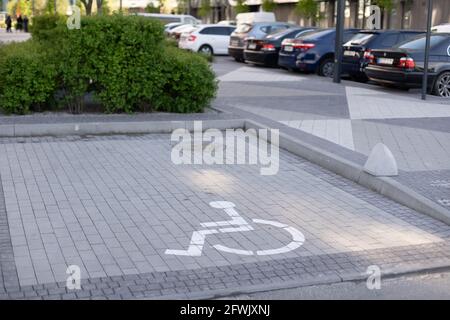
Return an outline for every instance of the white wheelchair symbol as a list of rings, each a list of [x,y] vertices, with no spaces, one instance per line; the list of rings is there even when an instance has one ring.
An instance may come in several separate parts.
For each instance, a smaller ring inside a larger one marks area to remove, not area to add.
[[[204,229],[193,232],[189,246],[187,250],[178,250],[166,249],[165,254],[170,255],[193,256],[201,256],[206,237],[211,234],[250,231],[255,230],[234,208],[236,204],[226,201],[216,201],[209,203],[211,207],[224,210],[231,218],[231,220],[223,221],[199,223],[204,228],[218,228],[216,229]],[[278,254],[289,252],[298,248],[304,243],[305,239],[304,235],[298,230],[288,225],[273,221],[258,219],[252,219],[252,223],[259,224],[268,225],[282,229],[291,235],[292,241],[288,244],[282,247],[274,249],[252,251],[232,248],[218,244],[212,246],[220,251],[242,255],[256,255],[260,256]]]

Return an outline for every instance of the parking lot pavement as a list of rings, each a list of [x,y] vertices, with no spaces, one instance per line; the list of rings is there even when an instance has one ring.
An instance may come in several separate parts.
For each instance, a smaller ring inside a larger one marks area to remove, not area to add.
[[[346,81],[339,85],[332,83],[329,79],[271,68],[266,68],[237,63],[226,57],[216,59],[214,67],[219,72],[220,88],[215,104],[219,108],[239,111],[247,116],[269,120],[272,126],[279,126],[281,130],[294,129],[312,137],[329,151],[333,152],[357,162],[362,163],[376,143],[381,142],[388,146],[394,155],[401,171],[397,179],[442,206],[450,208],[450,103],[447,99],[429,96],[427,101],[420,100],[420,94],[417,90],[405,91]]]
[[[279,173],[272,176],[261,176],[257,165],[175,165],[170,160],[172,144],[169,135],[134,135],[54,138],[0,138],[0,224],[1,272],[0,298],[127,298],[172,296],[180,293],[184,298],[202,297],[228,291],[252,291],[253,286],[281,286],[287,283],[310,283],[333,282],[364,276],[368,266],[377,264],[383,272],[401,272],[450,264],[450,226],[408,209],[289,153],[281,151]],[[223,204],[211,204],[212,200],[233,202],[235,213],[252,227],[246,230],[215,229],[215,233],[204,223],[230,220],[230,212],[220,208]],[[68,290],[66,267],[74,264],[81,268],[82,290]],[[203,249],[199,243],[199,234],[206,235]],[[168,250],[185,251],[185,255],[170,254]]]

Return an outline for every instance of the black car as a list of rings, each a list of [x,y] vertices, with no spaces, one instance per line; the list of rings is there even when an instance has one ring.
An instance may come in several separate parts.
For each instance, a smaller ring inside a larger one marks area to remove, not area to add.
[[[399,45],[390,49],[380,50],[373,50],[368,58],[370,62],[365,71],[368,78],[373,81],[382,84],[394,85],[398,87],[409,88],[417,88],[421,87],[422,83],[424,64],[424,52],[426,37],[419,38]],[[436,33],[431,36],[431,49],[430,51],[428,88],[430,92],[439,96],[450,98],[450,33]]]
[[[281,48],[282,42],[284,39],[291,38],[297,38],[303,35],[307,34],[315,29],[311,27],[295,27],[269,34],[262,39],[248,38],[247,41],[247,45],[244,51],[244,60],[249,63],[258,64],[268,66],[278,66],[278,54]]]
[[[230,38],[230,42],[228,48],[228,54],[232,57],[237,61],[244,61],[244,50],[246,46],[247,38],[255,38],[260,39],[264,38],[267,34],[273,33],[277,31],[285,30],[292,27],[293,25],[287,23],[281,22],[260,22],[252,24],[243,23],[236,27],[235,31],[231,34]]]
[[[365,76],[364,69],[367,65],[368,61],[367,57],[370,55],[371,50],[376,49],[383,49],[390,48],[398,44],[419,36],[424,33],[423,31],[405,30],[362,30],[343,46],[343,56],[342,73],[348,75],[352,78],[359,81],[367,81],[367,77]]]

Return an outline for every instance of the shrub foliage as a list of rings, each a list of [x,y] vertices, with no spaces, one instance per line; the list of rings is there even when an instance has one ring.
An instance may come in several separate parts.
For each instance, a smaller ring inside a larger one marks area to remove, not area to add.
[[[46,16],[35,18],[32,39],[24,43],[5,46],[1,49],[2,65],[7,67],[0,70],[0,108],[9,113],[28,113],[36,105],[50,105],[52,100],[56,99],[59,105],[75,113],[83,111],[85,96],[90,92],[103,107],[105,112],[164,111],[171,112],[201,112],[214,96],[217,88],[213,72],[208,63],[203,57],[183,51],[167,44],[164,38],[162,25],[158,21],[142,17],[117,15],[109,16],[82,17],[80,29],[68,30],[63,19],[53,16]],[[11,92],[29,93],[15,95]]]

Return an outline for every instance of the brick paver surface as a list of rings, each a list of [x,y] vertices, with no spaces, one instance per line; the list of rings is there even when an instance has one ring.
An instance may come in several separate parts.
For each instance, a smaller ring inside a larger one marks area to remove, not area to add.
[[[194,297],[199,293],[222,289],[309,279],[314,282],[326,276],[341,280],[351,274],[362,274],[372,263],[387,268],[436,262],[450,263],[449,237],[450,227],[395,203],[286,152],[281,152],[279,173],[273,176],[260,176],[258,165],[174,165],[170,159],[172,145],[169,135],[136,135],[130,136],[0,139],[0,173],[4,198],[0,197],[0,245],[2,257],[0,295],[11,298],[119,298],[164,296],[178,294]],[[302,246],[287,253],[262,256],[252,255],[248,256],[218,251],[212,245],[220,244],[243,250],[264,250],[281,247],[290,241],[289,233],[275,226],[255,225],[252,231],[208,235],[201,257],[165,255],[165,249],[187,249],[193,231],[200,230],[200,223],[230,219],[223,210],[212,208],[208,203],[219,200],[233,201],[239,214],[247,220],[261,219],[279,222],[301,230],[306,240]],[[71,291],[65,288],[67,265],[81,266],[83,289]]]
[[[450,192],[434,182],[438,180],[446,184],[450,184],[450,102],[446,99],[428,95],[427,101],[420,100],[420,92],[416,90],[407,92],[369,84],[362,84],[346,81],[338,85],[332,83],[331,79],[270,68],[266,68],[236,63],[226,56],[217,60],[214,66],[221,81],[219,93],[214,105],[220,108],[242,114],[249,118],[269,120],[270,127],[279,127],[284,132],[298,131],[294,135],[315,145],[320,145],[326,150],[362,164],[377,143],[382,142],[392,151],[400,170],[398,181],[412,188],[442,206],[450,209]],[[436,179],[435,175],[441,175],[441,179]]]

